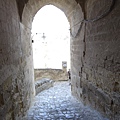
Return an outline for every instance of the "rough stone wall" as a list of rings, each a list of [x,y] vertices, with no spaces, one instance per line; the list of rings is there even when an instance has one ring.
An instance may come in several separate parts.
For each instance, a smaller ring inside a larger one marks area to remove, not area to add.
[[[107,116],[112,120],[119,120],[120,116],[120,33],[119,35],[120,27],[120,1],[116,0],[116,4],[115,4],[114,8],[110,14],[103,18],[95,22],[89,22],[85,24],[85,35],[83,43],[84,43],[83,46],[79,46],[79,49],[75,44],[75,40],[72,45],[75,45],[73,50],[72,53],[72,81],[73,89],[72,93],[79,99],[83,101],[85,104],[89,104],[90,105],[102,113]],[[97,0],[88,0],[85,7],[86,9],[86,14],[87,19],[93,19],[102,14],[108,10],[111,3],[111,1]],[[78,53],[78,54],[82,56],[76,60],[75,61],[77,52],[78,51],[82,53]],[[76,61],[78,60],[82,61],[80,62],[82,63]],[[80,63],[80,65],[78,68],[78,63]],[[78,39],[79,43],[80,45],[80,39],[79,41]]]
[[[85,18],[84,17],[82,10],[78,10],[77,7],[73,12],[72,10],[71,17],[72,20],[71,23],[72,24],[70,30],[71,38],[70,43],[71,59],[71,79],[72,85],[71,83],[72,94],[79,99],[80,99],[80,90],[81,92],[80,83],[80,76],[79,74],[81,70],[82,64],[83,66],[83,62],[82,57],[84,53],[84,48],[85,50],[84,46],[85,46],[84,42],[84,38],[85,28],[84,30],[85,25],[83,22],[83,25],[81,21]]]
[[[60,79],[60,81],[64,80],[62,81],[67,80],[68,80],[68,78],[67,71],[65,71],[61,69],[35,69],[34,71],[35,75],[35,79],[36,81],[41,79],[44,78],[48,78],[55,81],[59,81]]]
[[[72,94],[78,98],[79,99],[81,98],[80,94],[82,89],[81,90],[80,83],[81,85],[80,81],[81,77],[80,79],[81,68],[83,67],[83,60],[82,56],[84,55],[84,45],[85,47],[84,38],[84,25],[83,25],[79,34],[76,38],[71,38],[71,72],[72,86],[71,84],[72,90]]]
[[[28,48],[27,50],[26,46],[29,42],[25,44],[23,44],[24,42],[22,38],[21,40],[21,25],[20,25],[18,12],[17,5],[15,0],[0,0],[0,120],[18,120],[23,118],[21,117],[25,114],[29,107],[34,93],[33,75],[32,64],[31,66],[32,61],[30,57],[32,55],[31,48],[30,49]],[[26,53],[25,52],[25,47],[26,49]]]

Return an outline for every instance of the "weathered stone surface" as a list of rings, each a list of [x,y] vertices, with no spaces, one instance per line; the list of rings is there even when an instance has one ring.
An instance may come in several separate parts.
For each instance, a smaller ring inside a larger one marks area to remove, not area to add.
[[[38,80],[35,82],[35,85],[36,95],[42,91],[47,89],[53,86],[54,81],[47,78],[42,79]]]
[[[19,16],[17,11],[18,11],[16,0],[7,1],[1,0],[0,1],[0,119],[3,120],[11,120],[15,119],[16,120],[21,119],[29,108],[29,107],[31,103],[33,95],[34,97],[33,71],[32,62],[32,58],[30,54],[32,54],[32,52],[31,48],[28,48],[26,53],[23,49],[24,45],[21,36],[21,32],[22,30],[20,26]],[[26,104],[21,104],[24,102]],[[29,45],[30,41],[28,44]]]
[[[113,10],[105,17],[95,22],[86,22],[85,38],[83,39],[84,47],[77,48],[75,40],[77,40],[77,37],[72,44],[72,59],[71,63],[72,67],[72,90],[73,95],[79,98],[78,91],[78,89],[80,94],[80,90],[78,88],[79,81],[81,82],[80,86],[82,90],[81,98],[80,98],[85,104],[89,104],[95,108],[108,116],[112,119],[119,119],[120,115],[117,111],[116,115],[113,110],[113,106],[114,106],[114,110],[119,111],[119,107],[115,101],[119,101],[115,98],[117,97],[119,98],[120,92],[120,72],[119,68],[120,52],[120,46],[118,29],[119,29],[118,21],[120,20],[120,8],[120,2],[118,1],[117,0]],[[86,17],[88,19],[92,19],[97,18],[97,16],[104,14],[109,8],[112,2],[110,1],[102,1],[93,0],[91,1],[87,1],[86,4],[86,12],[87,10]],[[80,79],[75,79],[78,74],[79,70],[80,72]],[[80,55],[79,61],[79,63],[77,59],[76,61],[76,56]],[[114,98],[111,96],[114,91],[115,95],[117,93],[116,97],[114,96]],[[115,100],[114,103],[113,101],[112,103],[113,99]],[[79,68],[77,67],[81,65]],[[80,37],[79,40],[80,42]]]
[[[35,69],[34,72],[35,75],[35,79],[36,81],[43,78],[47,78],[57,81],[61,80],[64,81],[64,80],[68,80],[68,75],[66,69],[65,71],[61,69]]]

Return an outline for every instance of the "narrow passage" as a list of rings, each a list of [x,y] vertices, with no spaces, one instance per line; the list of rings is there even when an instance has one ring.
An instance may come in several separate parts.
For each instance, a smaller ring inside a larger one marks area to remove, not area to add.
[[[105,118],[104,118],[97,112],[88,107],[84,106],[81,102],[77,101],[72,95],[71,97],[70,84],[69,86],[68,82],[58,82],[54,83],[54,85],[55,86],[47,90],[45,90],[38,94],[35,98],[34,104],[30,109],[28,113],[27,118],[29,120],[109,120]]]

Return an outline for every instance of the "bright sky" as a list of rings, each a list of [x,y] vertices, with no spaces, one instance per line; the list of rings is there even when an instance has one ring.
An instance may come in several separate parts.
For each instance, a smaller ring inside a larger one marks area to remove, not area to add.
[[[68,69],[70,66],[70,40],[69,25],[68,21],[64,13],[59,9],[51,5],[47,5],[38,11],[39,12],[35,15],[32,26],[32,39],[34,40],[33,47],[33,54],[34,64],[34,68],[62,68],[62,61],[67,61],[68,65]],[[45,38],[45,39],[42,38],[43,34],[44,32]],[[37,32],[37,36],[36,34]]]

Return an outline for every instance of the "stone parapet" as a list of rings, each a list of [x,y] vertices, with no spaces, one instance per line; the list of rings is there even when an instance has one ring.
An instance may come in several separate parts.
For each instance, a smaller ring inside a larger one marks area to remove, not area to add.
[[[35,85],[36,95],[42,91],[47,89],[53,86],[54,81],[46,78],[44,79],[42,79],[35,82]]]
[[[35,77],[35,81],[36,81],[43,78],[47,78],[57,81],[61,81],[68,80],[68,78],[67,71],[65,71],[61,69],[35,69],[34,71]]]

